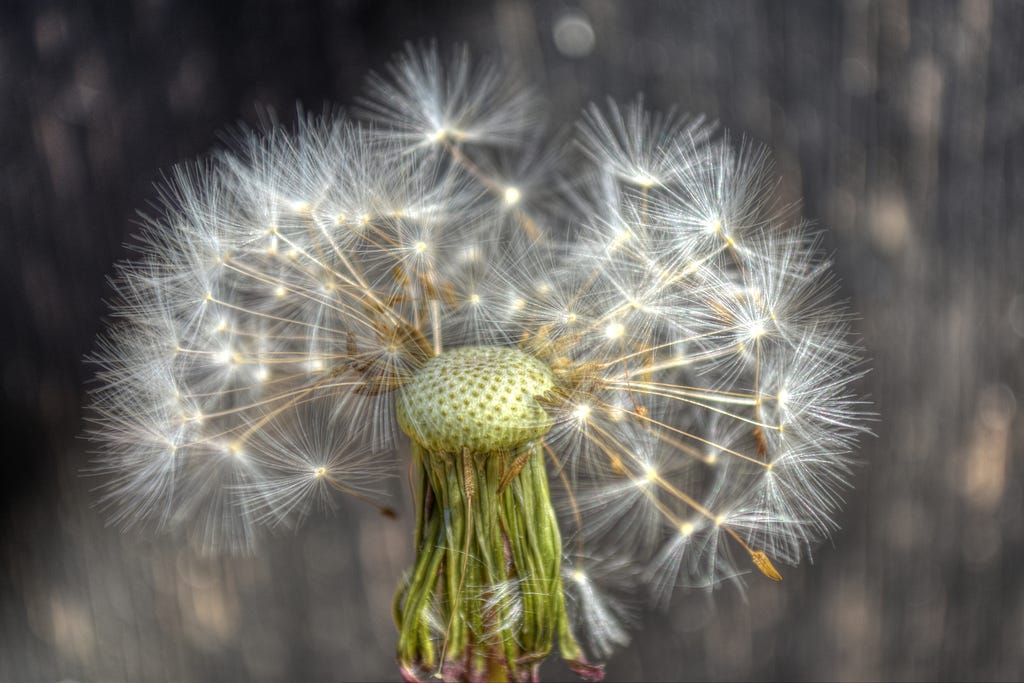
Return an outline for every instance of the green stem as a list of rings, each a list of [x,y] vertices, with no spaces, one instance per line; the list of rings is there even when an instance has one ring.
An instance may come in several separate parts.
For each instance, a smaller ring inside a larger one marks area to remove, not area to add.
[[[394,611],[399,630],[398,655],[403,675],[409,680],[424,680],[438,676],[447,681],[536,681],[537,666],[551,651],[556,637],[563,654],[572,666],[582,661],[581,650],[571,634],[565,608],[561,575],[561,540],[548,489],[542,448],[539,443],[528,445],[529,453],[522,470],[503,491],[500,487],[504,475],[522,452],[440,454],[413,445],[420,479],[416,530],[417,556],[412,573],[396,597]]]

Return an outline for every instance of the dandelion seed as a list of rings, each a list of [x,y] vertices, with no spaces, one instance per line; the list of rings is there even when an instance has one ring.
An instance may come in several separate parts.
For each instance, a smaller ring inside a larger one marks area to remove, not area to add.
[[[503,197],[506,204],[510,205],[514,205],[518,203],[521,197],[521,193],[519,189],[513,186],[509,186],[504,190]]]
[[[395,598],[399,668],[407,680],[535,680],[538,665],[554,647],[586,679],[601,677],[600,659],[628,642],[627,594],[645,587],[664,605],[676,585],[710,587],[753,571],[780,581],[777,565],[798,563],[831,530],[850,474],[850,459],[869,413],[851,388],[864,371],[818,237],[777,200],[766,150],[713,135],[702,120],[652,114],[641,103],[589,107],[578,130],[584,158],[567,161],[577,184],[559,184],[556,161],[570,153],[538,154],[537,111],[528,93],[494,67],[474,68],[463,51],[444,63],[434,49],[408,49],[385,77],[373,76],[363,110],[373,121],[359,124],[337,114],[303,117],[294,130],[238,131],[228,151],[171,173],[160,191],[160,211],[143,225],[139,257],[118,266],[113,323],[97,345],[92,435],[101,446],[96,469],[107,481],[101,500],[122,527],[182,528],[203,548],[251,551],[260,528],[295,525],[347,495],[394,517],[384,500],[386,477],[412,467],[416,494],[415,563]]]
[[[621,338],[625,334],[626,330],[625,326],[621,323],[617,322],[612,322],[605,329],[605,336],[609,339],[613,340]]]

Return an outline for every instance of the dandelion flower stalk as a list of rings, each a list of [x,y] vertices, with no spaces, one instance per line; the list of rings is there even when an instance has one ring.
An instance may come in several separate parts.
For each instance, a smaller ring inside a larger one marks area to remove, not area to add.
[[[296,130],[239,131],[227,150],[170,174],[154,216],[145,218],[137,256],[118,267],[112,323],[93,357],[100,369],[92,412],[105,502],[118,524],[184,529],[202,549],[252,550],[259,527],[290,527],[347,494],[393,517],[384,480],[408,462],[416,494],[415,561],[394,599],[399,667],[406,680],[531,681],[554,648],[585,679],[601,678],[600,660],[628,641],[627,594],[643,589],[664,605],[675,586],[712,587],[752,570],[781,581],[777,564],[795,564],[833,530],[853,451],[869,413],[850,388],[862,373],[860,354],[816,232],[777,200],[768,153],[749,143],[737,145],[700,119],[649,113],[640,102],[587,109],[573,150],[542,142],[536,103],[527,89],[493,66],[474,65],[462,50],[446,63],[433,48],[408,49],[385,76],[372,76],[359,123],[340,113],[301,117]]]
[[[417,672],[441,666],[441,674],[449,680],[534,680],[536,667],[550,652],[556,636],[563,655],[577,671],[590,675],[600,670],[587,665],[568,625],[561,578],[562,547],[556,516],[551,504],[541,443],[553,422],[539,401],[556,389],[556,379],[550,368],[535,357],[517,349],[492,346],[472,346],[453,349],[430,359],[399,392],[397,406],[398,422],[413,442],[413,454],[422,483],[417,508],[417,559],[410,583],[401,590],[395,609],[399,630],[399,660],[406,679],[417,680]],[[431,610],[439,602],[444,635],[441,653],[436,653],[430,634]],[[504,591],[500,588],[518,579],[518,591]]]

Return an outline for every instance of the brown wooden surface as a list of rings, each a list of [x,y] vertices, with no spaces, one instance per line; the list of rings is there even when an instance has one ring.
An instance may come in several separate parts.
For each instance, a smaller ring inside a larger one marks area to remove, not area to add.
[[[100,325],[108,273],[162,169],[211,148],[219,130],[270,106],[286,121],[299,100],[309,109],[353,102],[367,68],[380,68],[405,39],[464,40],[475,50],[519,61],[550,101],[554,120],[568,120],[589,99],[645,93],[650,105],[704,113],[774,149],[786,196],[804,198],[804,214],[831,229],[827,238],[873,363],[863,387],[881,413],[833,544],[818,549],[814,564],[787,570],[781,586],[752,576],[746,603],[729,587],[713,596],[679,593],[668,612],[640,611],[635,643],[609,663],[611,680],[740,679],[1021,679],[1024,675],[1024,18],[1024,2],[562,2],[469,1],[437,5],[380,0],[235,7],[230,2],[6,3],[0,10],[0,289],[5,310],[0,357],[4,454],[0,493],[0,680],[323,680],[396,679],[390,594],[411,556],[411,516],[394,523],[346,500],[334,518],[312,520],[298,534],[272,539],[254,559],[202,559],[173,537],[121,535],[91,506],[93,481],[77,474],[88,458],[79,435],[88,369],[80,363]],[[590,55],[570,59],[556,48],[553,30],[569,6],[586,14],[597,39]],[[544,670],[551,681],[569,675],[557,664]]]

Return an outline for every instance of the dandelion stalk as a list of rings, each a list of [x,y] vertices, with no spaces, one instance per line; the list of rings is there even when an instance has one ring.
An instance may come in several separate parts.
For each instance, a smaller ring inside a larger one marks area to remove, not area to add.
[[[569,631],[561,579],[561,543],[555,515],[550,502],[541,448],[530,444],[525,468],[502,492],[500,483],[510,463],[505,453],[473,454],[468,452],[449,456],[415,447],[421,476],[429,483],[429,492],[419,512],[427,520],[412,574],[398,595],[399,661],[407,680],[426,680],[433,671],[447,680],[498,681],[536,681],[536,667],[548,656],[556,639],[563,655],[582,671],[585,665],[581,649]],[[430,633],[443,628],[443,649],[439,654]],[[475,489],[472,495],[466,491],[467,479],[461,471],[472,472]]]

